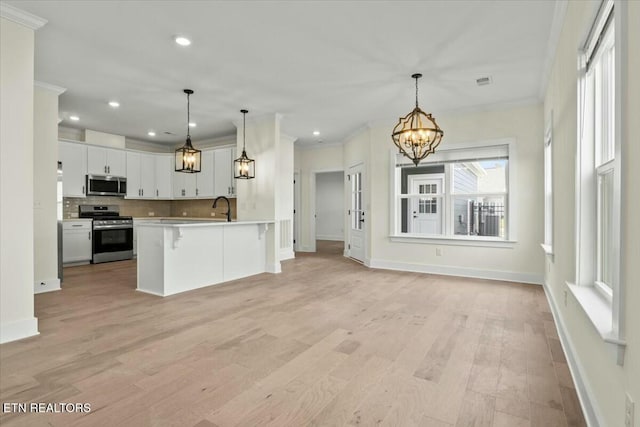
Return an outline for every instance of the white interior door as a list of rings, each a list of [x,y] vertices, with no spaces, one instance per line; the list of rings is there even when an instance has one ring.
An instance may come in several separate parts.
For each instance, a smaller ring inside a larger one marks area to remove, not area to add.
[[[349,213],[350,226],[349,227],[349,235],[348,252],[350,257],[362,262],[364,262],[365,254],[365,230],[364,228],[365,220],[364,202],[363,169],[361,164],[350,168],[348,177],[350,185],[351,195],[351,205]]]
[[[435,195],[442,194],[442,186],[443,182],[442,178],[428,178],[424,175],[410,177],[410,190],[412,194],[416,194],[425,195],[425,197],[415,198],[411,199],[408,223],[410,233],[425,234],[442,234],[442,198]]]

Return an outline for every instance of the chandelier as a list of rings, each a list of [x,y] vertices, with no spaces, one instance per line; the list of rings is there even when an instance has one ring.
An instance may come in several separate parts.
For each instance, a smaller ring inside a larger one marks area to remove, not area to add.
[[[422,74],[417,73],[410,76],[416,80],[416,96],[415,107],[410,113],[405,116],[400,118],[398,124],[393,128],[392,138],[394,143],[402,154],[411,159],[416,166],[425,158],[430,154],[434,153],[436,148],[441,142],[443,135],[443,131],[437,124],[434,118],[420,109],[418,105],[418,79],[422,77]]]
[[[187,96],[187,136],[185,144],[175,151],[175,172],[193,173],[197,173],[201,171],[201,151],[196,149],[192,145],[190,135],[190,95],[194,93],[192,89],[184,89],[184,92]]]

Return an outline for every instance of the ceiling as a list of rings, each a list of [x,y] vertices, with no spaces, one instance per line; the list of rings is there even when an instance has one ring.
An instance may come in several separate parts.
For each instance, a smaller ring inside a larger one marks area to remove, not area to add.
[[[241,107],[250,110],[248,117],[274,113],[282,114],[282,130],[304,144],[339,142],[367,122],[396,119],[412,110],[414,99],[412,73],[420,72],[420,106],[437,117],[440,112],[539,98],[549,54],[556,1],[508,1],[113,1],[8,1],[13,5],[48,20],[48,24],[36,32],[35,80],[68,88],[60,99],[61,125],[91,129],[173,146],[183,140],[186,130],[186,98],[182,90],[189,87],[195,91],[191,98],[191,118],[198,126],[190,131],[194,141],[234,134]],[[193,41],[189,47],[180,47],[174,41],[175,35],[185,35]],[[477,86],[476,78],[492,77],[492,85]],[[121,106],[114,110],[106,102],[117,99]],[[76,123],[68,119],[72,114],[81,117]],[[149,138],[147,131],[154,130],[158,136]]]

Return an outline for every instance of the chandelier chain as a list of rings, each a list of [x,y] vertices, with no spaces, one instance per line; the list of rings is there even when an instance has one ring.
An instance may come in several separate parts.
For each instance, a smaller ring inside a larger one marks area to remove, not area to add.
[[[418,107],[418,78],[420,77],[415,77],[416,94],[416,101],[415,103],[417,109]]]

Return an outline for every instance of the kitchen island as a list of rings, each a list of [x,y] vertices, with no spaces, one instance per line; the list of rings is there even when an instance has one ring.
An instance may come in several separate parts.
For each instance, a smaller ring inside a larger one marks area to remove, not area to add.
[[[275,272],[270,261],[269,248],[273,241],[272,221],[243,221],[235,222],[205,221],[185,221],[176,219],[142,223],[137,226],[137,290],[159,296],[167,296],[254,275],[268,271]]]

